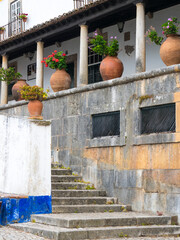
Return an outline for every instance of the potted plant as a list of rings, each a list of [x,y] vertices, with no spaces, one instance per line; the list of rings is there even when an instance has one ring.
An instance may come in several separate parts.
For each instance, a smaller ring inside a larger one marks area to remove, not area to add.
[[[168,18],[168,21],[163,24],[162,25],[162,31],[163,37],[158,36],[158,35],[154,27],[151,26],[149,30],[147,31],[145,36],[147,37],[153,42],[158,45],[161,45],[160,50],[160,56],[162,60],[167,66],[180,63],[180,35],[178,35],[178,31],[180,24],[180,23],[176,17],[172,18]],[[167,39],[164,41],[165,37]]]
[[[21,89],[19,88],[24,85],[29,85],[27,84],[25,79],[21,79],[22,75],[18,72],[16,73],[14,69],[15,68],[10,67],[6,69],[2,68],[0,70],[0,81],[5,81],[7,84],[8,85],[14,81],[16,81],[17,82],[13,85],[12,90],[12,94],[13,98],[17,101],[24,100],[21,97],[20,93],[17,91]]]
[[[90,39],[90,42],[93,46],[89,48],[96,53],[103,56],[106,56],[102,61],[100,65],[100,72],[103,79],[104,80],[109,80],[115,78],[121,77],[122,74],[124,69],[122,62],[117,57],[119,49],[119,44],[117,38],[118,37],[111,37],[111,39],[109,45],[108,45],[106,40],[104,40],[103,36],[99,35],[95,32],[95,37],[92,39]]]
[[[48,90],[44,91],[43,88],[36,86],[28,86],[24,85],[23,87],[22,85],[20,92],[21,96],[24,100],[29,101],[28,106],[28,110],[30,115],[30,119],[37,119],[42,120],[43,118],[41,115],[43,107],[42,101],[46,99],[47,98],[47,94]]]
[[[66,54],[61,51],[59,52],[58,53],[56,49],[52,54],[47,57],[42,61],[41,62],[45,64],[45,67],[49,67],[52,69],[56,69],[56,72],[52,74],[51,78],[50,79],[50,83],[51,87],[53,90],[55,92],[67,89],[70,89],[71,79],[70,75],[66,72],[67,67],[66,60]]]
[[[4,27],[0,27],[0,34],[3,34],[5,30],[5,28]]]
[[[22,19],[24,23],[25,22],[27,21],[27,18],[28,14],[24,13],[20,13],[19,15],[19,19]]]

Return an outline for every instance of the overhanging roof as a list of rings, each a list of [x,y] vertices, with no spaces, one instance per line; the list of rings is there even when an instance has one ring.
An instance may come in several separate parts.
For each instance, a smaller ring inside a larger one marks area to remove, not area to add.
[[[45,47],[53,44],[58,41],[61,42],[79,36],[80,32],[80,28],[79,25],[85,23],[89,26],[89,32],[93,31],[97,28],[102,28],[110,26],[117,23],[119,21],[126,21],[135,18],[136,14],[136,8],[135,4],[138,0],[100,0],[90,4],[89,4],[79,9],[69,12],[51,20],[44,23],[36,26],[22,33],[12,37],[0,42],[0,53],[1,55],[5,53],[8,55],[10,60],[22,55],[23,53],[36,50],[36,42],[40,40],[45,43]],[[145,4],[145,12],[154,12],[166,8],[179,4],[179,0],[142,0]]]

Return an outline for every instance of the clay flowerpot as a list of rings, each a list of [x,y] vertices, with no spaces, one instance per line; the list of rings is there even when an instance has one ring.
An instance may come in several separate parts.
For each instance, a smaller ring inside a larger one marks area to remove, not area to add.
[[[23,18],[23,20],[22,18],[23,22],[27,22],[27,18]]]
[[[4,30],[0,30],[0,34],[3,34],[4,32]]]
[[[171,35],[167,35],[167,38],[165,42],[161,45],[160,50],[160,56],[163,62],[168,66],[180,63],[180,35],[173,34]]]
[[[43,105],[41,101],[37,100],[30,100],[28,104],[28,110],[30,115],[30,119],[38,119],[42,120],[44,118],[40,115],[42,114]]]
[[[13,97],[16,101],[20,101],[24,99],[22,98],[20,93],[19,91],[21,90],[21,86],[22,87],[25,85],[29,86],[26,82],[26,80],[24,79],[20,79],[13,85],[12,89],[12,93]]]
[[[124,69],[123,65],[120,59],[119,59],[115,56],[106,56],[102,61],[100,65],[100,72],[102,77],[104,81],[116,78],[121,77],[122,74]]]
[[[50,79],[50,84],[53,91],[56,92],[63,90],[69,89],[70,87],[71,82],[71,78],[70,76],[64,69],[60,70],[57,69],[55,73],[53,73]]]

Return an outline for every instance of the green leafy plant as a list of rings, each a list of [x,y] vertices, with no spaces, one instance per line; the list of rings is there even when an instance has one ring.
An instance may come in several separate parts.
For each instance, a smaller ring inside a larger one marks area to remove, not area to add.
[[[117,56],[119,49],[119,45],[116,35],[115,37],[111,37],[111,39],[109,43],[109,46],[106,40],[104,40],[103,36],[99,35],[95,32],[95,37],[92,39],[90,39],[90,43],[94,46],[88,48],[92,49],[91,50],[100,55]]]
[[[12,81],[20,79],[22,76],[19,72],[16,73],[14,69],[15,68],[10,67],[6,69],[2,68],[0,70],[0,81],[5,81],[7,84],[8,86]]]
[[[4,27],[0,27],[0,31],[4,31],[6,29]]]
[[[151,26],[149,30],[147,31],[145,36],[149,38],[151,42],[153,42],[158,45],[161,45],[165,37],[166,36],[172,34],[177,34],[178,32],[179,27],[180,23],[176,17],[172,18],[168,18],[168,21],[163,24],[162,25],[162,33],[164,36],[162,37],[158,36],[158,35],[154,27]]]
[[[19,16],[20,19],[27,19],[28,14],[24,13],[20,13]]]
[[[21,93],[21,97],[27,101],[34,100],[38,100],[42,101],[46,99],[47,97],[47,92],[49,92],[49,90],[46,90],[46,92],[44,92],[43,88],[41,88],[37,86],[28,86],[24,85],[19,92]]]
[[[57,52],[57,50],[55,50],[52,54],[47,57],[46,57],[40,62],[45,64],[45,67],[50,67],[52,69],[60,69],[58,70],[65,69],[66,71],[67,67],[66,58],[66,54],[61,51],[62,52]]]

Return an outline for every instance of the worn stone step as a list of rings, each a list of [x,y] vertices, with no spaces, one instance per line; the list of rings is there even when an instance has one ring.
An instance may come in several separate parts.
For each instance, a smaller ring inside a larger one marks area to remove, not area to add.
[[[99,212],[118,212],[127,211],[131,211],[132,209],[130,205],[126,205],[114,204],[110,205],[106,204],[102,205],[97,205],[93,204],[95,205],[75,205],[77,206],[69,205],[53,205],[52,208],[52,212],[55,213],[82,213]]]
[[[59,175],[61,176],[56,175],[52,175],[51,177],[51,181],[54,182],[77,182],[82,180],[82,177],[80,176],[66,175]]]
[[[94,190],[74,190],[70,189],[72,190],[52,190],[52,197],[91,197],[106,196],[106,191]]]
[[[149,215],[132,212],[126,213],[123,212],[119,213],[114,213],[82,213],[60,214],[52,214],[46,215],[48,214],[38,215],[32,215],[31,219],[33,222],[40,223],[62,227],[69,228],[78,228],[94,227],[117,226],[138,226],[161,225],[168,225],[172,224],[171,217],[167,216],[149,216]],[[176,220],[176,225],[177,223],[177,218]]]
[[[51,169],[51,175],[72,175],[72,170],[66,169]]]
[[[69,182],[60,183],[56,182],[52,182],[51,187],[52,185],[52,190],[57,189],[62,189],[60,190],[65,189],[75,189],[73,190],[77,189],[86,190],[87,187],[91,185],[92,184],[88,184],[76,182],[72,183],[74,182],[68,183]]]
[[[55,205],[79,205],[96,204],[104,204],[108,203],[113,204],[118,202],[117,198],[101,197],[73,197],[69,198],[65,197],[53,197],[52,200],[52,204]]]
[[[68,240],[91,239],[95,239],[118,238],[129,237],[152,236],[160,236],[168,234],[170,235],[175,234],[180,234],[180,226],[163,225],[155,226],[142,226],[110,227],[103,227],[95,228],[97,227],[85,228],[64,228],[53,226],[53,227],[48,225],[35,223],[25,223],[21,224],[14,224],[13,227],[28,232],[36,234],[39,236],[47,237],[48,238],[58,240]]]

